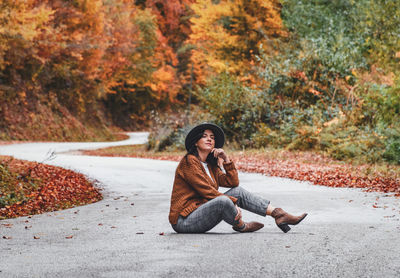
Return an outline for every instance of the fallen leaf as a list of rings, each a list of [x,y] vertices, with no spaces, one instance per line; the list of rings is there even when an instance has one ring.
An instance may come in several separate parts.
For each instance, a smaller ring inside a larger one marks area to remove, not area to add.
[[[11,205],[7,205],[4,210],[0,208],[0,217],[11,218],[22,216],[27,216],[27,220],[32,218],[32,214],[41,214],[57,210],[61,207],[66,208],[92,203],[103,199],[100,193],[84,175],[65,169],[58,167],[35,162],[31,162],[14,159],[12,163],[9,163],[10,171],[17,173],[21,176],[31,179],[34,186],[28,185],[26,187],[24,183],[28,183],[28,179],[18,179],[18,185],[25,188],[24,193],[27,201],[22,202],[17,202]],[[55,211],[53,214],[45,214],[50,217],[60,215]],[[73,213],[79,213],[78,209]],[[28,224],[28,220],[24,221]]]
[[[40,237],[38,236],[33,236],[34,239],[40,239]]]

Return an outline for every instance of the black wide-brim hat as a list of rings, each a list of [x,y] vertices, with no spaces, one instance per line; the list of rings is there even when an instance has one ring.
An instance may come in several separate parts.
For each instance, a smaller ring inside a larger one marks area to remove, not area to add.
[[[204,131],[208,129],[213,131],[214,135],[215,143],[215,148],[222,148],[224,144],[225,138],[225,136],[223,130],[218,126],[214,124],[210,123],[203,123],[196,126],[190,130],[185,139],[185,147],[187,151],[200,139]],[[198,135],[201,134],[200,136]]]

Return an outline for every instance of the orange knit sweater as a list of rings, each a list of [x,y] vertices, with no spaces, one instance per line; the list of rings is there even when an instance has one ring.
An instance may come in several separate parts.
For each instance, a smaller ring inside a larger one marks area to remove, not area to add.
[[[171,203],[169,217],[170,224],[176,224],[180,214],[185,217],[187,216],[202,204],[223,194],[218,191],[219,186],[226,187],[235,187],[239,185],[238,173],[233,162],[225,163],[223,164],[226,174],[217,166],[213,167],[208,166],[213,179],[209,177],[199,159],[193,155],[189,155],[181,160],[176,170],[171,199]],[[235,197],[228,196],[235,204],[237,200]]]

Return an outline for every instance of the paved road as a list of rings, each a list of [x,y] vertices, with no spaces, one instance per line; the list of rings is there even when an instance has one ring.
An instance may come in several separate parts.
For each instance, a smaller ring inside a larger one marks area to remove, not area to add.
[[[226,224],[222,223],[207,234],[175,234],[168,222],[169,198],[176,162],[156,161],[146,159],[82,156],[68,151],[145,142],[147,133],[131,134],[131,139],[121,142],[99,143],[36,143],[0,146],[0,154],[7,154],[23,159],[42,161],[49,149],[57,151],[57,158],[48,163],[78,171],[98,181],[103,190],[104,200],[94,204],[46,214],[0,221],[0,277],[400,277],[400,200],[383,194],[367,193],[353,189],[337,189],[312,185],[287,179],[266,177],[258,174],[240,173],[241,186],[271,200],[272,204],[294,213],[308,212],[309,216],[298,226],[285,235],[275,225],[273,220],[244,212],[245,219],[262,221],[266,226],[256,233],[240,234],[235,232]],[[379,208],[372,207],[378,197]],[[10,228],[2,224],[13,224]],[[2,239],[6,235],[13,239]]]

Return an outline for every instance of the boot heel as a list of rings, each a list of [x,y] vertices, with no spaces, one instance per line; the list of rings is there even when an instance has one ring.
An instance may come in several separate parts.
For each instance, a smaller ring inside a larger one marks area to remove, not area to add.
[[[288,224],[281,224],[277,226],[284,232],[285,233],[286,233],[291,230],[291,229]]]

